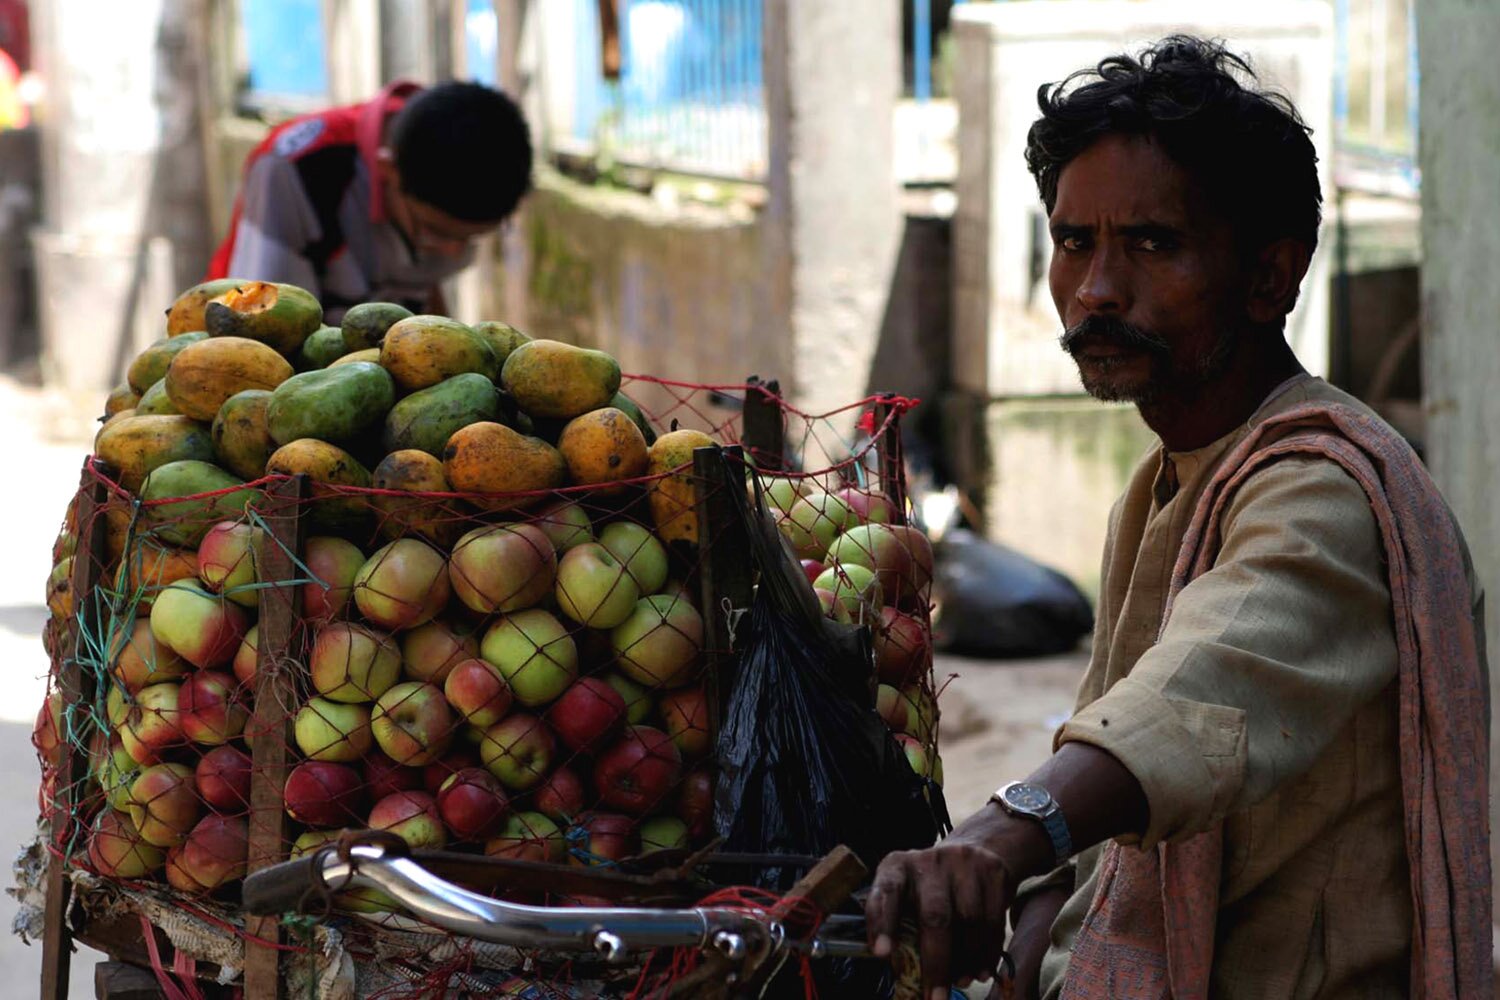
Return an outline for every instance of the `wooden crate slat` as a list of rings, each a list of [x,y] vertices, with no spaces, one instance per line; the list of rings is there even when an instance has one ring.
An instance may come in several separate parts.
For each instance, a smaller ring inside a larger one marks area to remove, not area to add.
[[[248,870],[252,872],[286,859],[286,820],[282,791],[288,769],[288,747],[292,709],[297,700],[297,688],[289,667],[300,659],[294,645],[300,638],[301,585],[285,583],[260,590],[254,714],[250,724],[255,737],[252,752]],[[304,510],[309,493],[308,477],[299,475],[270,486],[261,515],[266,528],[257,555],[257,569],[262,580],[291,581],[302,576],[292,554],[300,558],[303,548]],[[273,998],[283,995],[279,966],[280,950],[254,941],[280,942],[279,917],[246,917],[244,985],[246,997]]]
[[[47,873],[40,996],[45,1000],[62,1000],[68,995],[72,936],[65,922],[72,893],[63,855],[73,839],[80,781],[88,777],[87,734],[82,728],[93,718],[86,708],[94,702],[95,675],[82,669],[78,656],[80,632],[98,623],[96,587],[101,576],[99,560],[106,555],[106,488],[91,459],[82,471],[74,518],[78,538],[70,584],[75,613],[67,625],[57,685],[63,696],[65,723],[58,735],[63,742],[55,784],[50,839],[57,852],[51,858]],[[80,727],[78,732],[68,732],[70,717]],[[85,710],[69,712],[81,706]]]

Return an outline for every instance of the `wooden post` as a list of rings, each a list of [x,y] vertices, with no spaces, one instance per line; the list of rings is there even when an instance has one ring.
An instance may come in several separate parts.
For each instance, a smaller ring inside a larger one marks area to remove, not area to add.
[[[780,471],[786,469],[785,442],[785,415],[778,399],[769,399],[762,390],[779,397],[779,382],[773,379],[762,382],[758,377],[747,378],[742,417],[741,442],[759,470],[766,472]]]
[[[745,489],[740,470],[744,451],[736,445],[721,450],[717,447],[698,448],[694,453],[694,470],[699,528],[698,576],[705,631],[705,687],[709,708],[711,734],[716,738],[728,693],[732,686],[732,633],[725,606],[743,609],[750,604],[752,580],[748,540],[727,489]]]
[[[900,414],[893,414],[893,409],[887,402],[879,402],[874,407],[875,426],[880,432],[876,444],[876,452],[879,466],[880,488],[889,498],[894,506],[893,523],[904,526],[907,522],[906,496],[904,466],[904,455],[900,431]]]
[[[254,737],[250,800],[248,870],[252,872],[286,859],[286,823],[283,800],[292,711],[298,700],[297,685],[291,671],[300,660],[293,645],[300,640],[301,585],[286,583],[260,590],[254,715],[250,723]],[[302,515],[309,493],[307,476],[299,475],[269,487],[262,515],[266,529],[258,548],[258,571],[263,580],[290,581],[302,576],[292,555],[301,556],[304,520]],[[244,996],[269,999],[283,996],[277,948],[245,940]],[[280,942],[279,917],[246,917],[246,932],[254,938],[275,944]]]
[[[49,838],[56,853],[51,856],[47,876],[44,921],[41,991],[42,1000],[62,1000],[68,996],[72,935],[65,921],[72,893],[65,856],[74,838],[76,822],[74,811],[81,797],[81,785],[89,776],[87,752],[96,678],[94,672],[83,670],[78,656],[80,632],[95,629],[99,620],[96,590],[101,574],[100,560],[107,558],[105,506],[108,494],[92,458],[84,464],[73,518],[78,537],[70,583],[75,612],[67,625],[57,683],[63,702],[58,763]]]

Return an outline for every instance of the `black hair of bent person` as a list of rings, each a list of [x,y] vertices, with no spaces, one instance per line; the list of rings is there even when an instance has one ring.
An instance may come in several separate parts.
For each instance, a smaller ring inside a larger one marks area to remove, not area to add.
[[[503,93],[477,83],[445,82],[422,91],[409,100],[392,121],[389,139],[403,192],[459,220],[498,223],[510,215],[530,188],[533,153],[528,125],[518,106]]]
[[[1142,136],[1155,143],[1201,185],[1211,203],[1231,222],[1240,251],[1252,253],[1276,240],[1290,237],[1305,242],[1310,254],[1317,244],[1322,197],[1310,131],[1290,101],[1280,94],[1254,89],[1257,80],[1247,61],[1216,42],[1186,35],[1169,35],[1134,57],[1121,53],[1037,91],[1041,117],[1029,128],[1026,159],[1048,212],[1054,208],[1060,174],[1065,166],[1106,135]]]

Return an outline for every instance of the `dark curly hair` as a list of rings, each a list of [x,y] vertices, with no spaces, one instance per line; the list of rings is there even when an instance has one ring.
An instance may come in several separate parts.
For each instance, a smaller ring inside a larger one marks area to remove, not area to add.
[[[511,214],[530,187],[533,153],[528,126],[519,107],[503,93],[476,83],[449,81],[421,91],[400,110],[391,123],[389,144],[393,150],[403,192],[461,220],[482,223],[499,222]]]
[[[1172,35],[1145,49],[1138,57],[1122,54],[1106,58],[1093,68],[1076,72],[1060,83],[1043,85],[1037,93],[1041,116],[1030,128],[1025,158],[1049,213],[1055,205],[1059,176],[1066,165],[1107,134],[1146,136],[1201,183],[1210,201],[1230,221],[1242,250],[1255,251],[1275,240],[1290,237],[1304,242],[1310,251],[1316,247],[1322,199],[1310,130],[1285,96],[1251,88],[1257,80],[1247,61],[1216,42],[1185,35]]]

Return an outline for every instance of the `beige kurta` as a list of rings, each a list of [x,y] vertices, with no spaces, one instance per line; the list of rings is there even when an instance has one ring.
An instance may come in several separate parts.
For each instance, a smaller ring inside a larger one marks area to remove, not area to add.
[[[1142,845],[1192,835],[1224,821],[1224,860],[1212,995],[1227,998],[1404,997],[1408,992],[1411,907],[1398,767],[1395,640],[1380,536],[1361,487],[1331,461],[1290,456],[1251,476],[1223,518],[1223,546],[1214,568],[1182,589],[1166,630],[1157,638],[1171,573],[1198,498],[1221,460],[1259,421],[1307,401],[1325,400],[1363,406],[1321,380],[1302,376],[1281,387],[1243,427],[1195,452],[1167,453],[1157,446],[1140,464],[1112,512],[1105,548],[1093,652],[1073,716],[1056,740],[1090,742],[1116,755],[1143,785],[1151,815]],[[1057,996],[1072,942],[1094,892],[1097,848],[1076,859],[1074,893],[1057,920],[1042,976],[1043,996]]]

